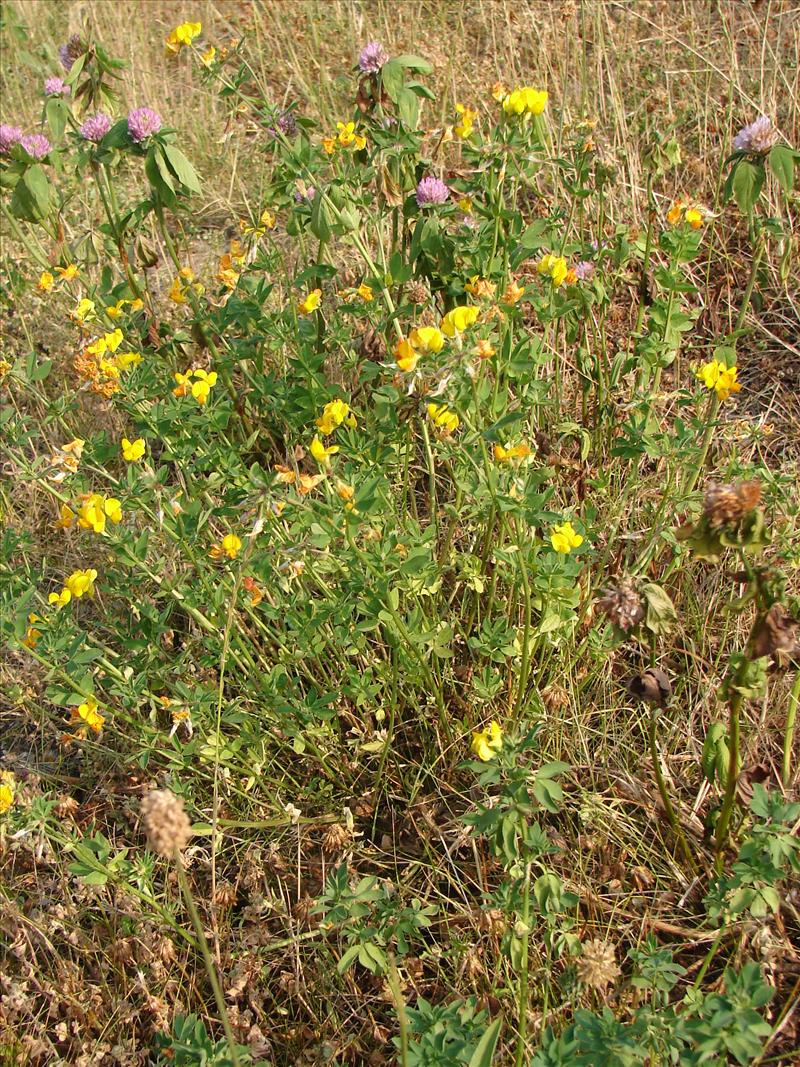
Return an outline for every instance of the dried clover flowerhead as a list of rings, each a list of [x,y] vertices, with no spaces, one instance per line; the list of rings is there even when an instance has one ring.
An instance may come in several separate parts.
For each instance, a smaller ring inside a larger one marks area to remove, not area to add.
[[[631,578],[624,578],[617,585],[604,590],[596,605],[599,611],[603,613],[610,622],[626,634],[643,621],[645,614],[645,604],[637,589],[635,580]]]
[[[791,665],[800,666],[800,620],[793,618],[782,604],[776,602],[758,622],[751,635],[749,653],[755,659],[766,656],[771,658],[776,667],[784,669]]]
[[[166,858],[173,858],[176,852],[181,852],[186,846],[192,834],[190,821],[184,809],[183,799],[168,790],[152,790],[143,797],[140,807],[142,823],[150,848],[158,854]]]
[[[706,490],[704,502],[704,515],[712,529],[736,526],[751,512],[758,506],[761,500],[761,483],[756,481],[724,484],[711,483]]]
[[[672,694],[672,687],[669,678],[665,672],[658,668],[649,668],[640,675],[635,676],[628,681],[627,686],[629,693],[647,703],[653,704],[662,708],[666,706]]]
[[[602,993],[607,987],[615,982],[620,975],[620,969],[616,962],[615,947],[598,939],[586,942],[582,946],[582,954],[577,963],[577,972],[580,982]]]

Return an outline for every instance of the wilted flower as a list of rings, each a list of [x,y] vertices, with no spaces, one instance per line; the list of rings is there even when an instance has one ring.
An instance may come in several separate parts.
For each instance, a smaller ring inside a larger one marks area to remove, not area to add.
[[[191,825],[184,809],[183,799],[168,790],[152,790],[143,797],[140,808],[143,827],[148,840],[149,847],[158,854],[166,858],[171,858],[186,847],[192,834]]]
[[[68,87],[64,81],[60,76],[53,76],[47,78],[44,83],[44,92],[46,96],[60,96],[64,94],[68,91]]]
[[[416,351],[410,340],[400,338],[396,344],[394,351],[398,368],[405,373],[410,373],[415,370],[420,357],[420,353]]]
[[[645,605],[637,590],[636,583],[634,579],[628,577],[621,580],[618,585],[604,590],[596,605],[599,611],[603,613],[612,624],[627,634],[645,618]]]
[[[502,748],[503,742],[502,729],[498,721],[492,720],[485,730],[475,732],[472,737],[471,748],[474,754],[482,761],[487,762],[494,758]]]
[[[733,147],[735,151],[747,153],[753,155],[761,155],[767,153],[777,141],[778,135],[772,124],[771,120],[768,116],[762,115],[753,122],[745,126],[738,132],[733,141]]]
[[[373,41],[364,46],[359,56],[358,63],[359,69],[366,74],[370,74],[377,73],[389,60],[389,55],[381,43]]]
[[[744,517],[757,508],[761,500],[761,485],[759,481],[731,484],[710,483],[706,490],[704,500],[704,514],[711,528],[716,529],[727,526],[737,526]]]
[[[556,552],[563,554],[569,554],[573,548],[579,547],[583,542],[583,537],[575,531],[570,521],[554,526],[550,536],[551,543]]]
[[[80,133],[83,139],[98,144],[110,129],[112,124],[112,121],[109,115],[103,112],[99,112],[85,120],[80,129]]]
[[[51,145],[48,139],[42,134],[31,134],[21,138],[19,143],[29,156],[36,160],[40,160],[46,157],[51,151]]]
[[[20,142],[23,136],[23,132],[22,128],[4,123],[0,125],[0,155],[7,155],[12,147]]]
[[[620,969],[616,962],[615,947],[600,940],[593,940],[582,944],[582,954],[577,963],[577,970],[578,978],[583,984],[602,992],[620,976]]]
[[[134,142],[139,143],[143,141],[160,130],[162,126],[162,119],[160,115],[149,107],[143,107],[131,111],[128,116],[127,123],[129,135]]]
[[[421,179],[417,186],[416,193],[417,204],[421,207],[434,204],[445,204],[449,198],[449,188],[441,179],[431,176],[426,176]]]
[[[74,62],[85,50],[85,46],[79,34],[75,34],[70,37],[66,43],[60,46],[59,51],[59,55],[60,61],[64,69],[68,72],[70,71]]]

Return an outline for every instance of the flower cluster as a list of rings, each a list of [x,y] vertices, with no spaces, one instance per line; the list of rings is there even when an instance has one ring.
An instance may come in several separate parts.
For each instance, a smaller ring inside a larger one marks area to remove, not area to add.
[[[142,361],[141,353],[132,351],[118,352],[124,339],[122,331],[118,328],[113,331],[97,338],[76,355],[73,364],[76,371],[80,377],[89,383],[92,391],[97,394],[109,398],[120,389],[119,382],[123,373]],[[91,301],[81,301],[74,315],[82,322],[81,314],[93,314],[94,306]],[[84,304],[91,304],[91,310]]]
[[[110,130],[112,123],[111,117],[104,112],[97,112],[96,114],[86,119],[80,127],[80,134],[83,139],[95,143],[99,143]]]
[[[49,292],[53,290],[57,280],[60,282],[68,282],[74,280],[80,275],[77,267],[73,262],[65,267],[58,267],[54,268],[58,276],[58,280],[51,271],[44,271],[40,276],[37,288],[43,292]]]
[[[50,142],[44,135],[37,133],[21,137],[19,144],[32,159],[39,161],[48,156],[52,149]]]
[[[86,701],[72,708],[70,724],[80,724],[84,735],[87,728],[95,733],[100,733],[106,719],[98,710],[99,704],[94,696],[88,696]]]
[[[184,22],[172,30],[165,41],[165,50],[167,55],[176,55],[180,52],[182,48],[190,46],[196,37],[200,36],[202,29],[202,24],[199,22]]]
[[[186,303],[190,290],[194,291],[199,296],[204,292],[204,288],[201,283],[195,281],[194,271],[188,266],[180,269],[178,276],[174,280],[168,295],[169,299],[175,303],[180,304]]]
[[[84,53],[86,47],[79,34],[73,34],[66,43],[60,46],[59,51],[59,59],[65,71],[70,72],[73,64],[78,57]]]
[[[557,553],[566,555],[570,553],[573,548],[578,548],[583,542],[584,538],[574,530],[571,522],[565,522],[554,526],[551,532],[550,539],[552,547]]]
[[[77,515],[77,525],[83,529],[89,529],[98,534],[102,534],[106,530],[106,519],[117,525],[122,521],[123,515],[120,501],[116,498],[94,493],[95,494],[85,494],[81,499],[82,503]]]
[[[416,190],[416,199],[419,207],[444,204],[448,201],[450,194],[448,186],[440,179],[433,176],[426,176],[421,179],[418,184]]]
[[[502,748],[503,744],[503,732],[501,726],[495,719],[483,730],[474,732],[472,737],[471,748],[474,755],[483,762],[487,762],[495,758]]]
[[[363,47],[358,59],[358,66],[361,72],[365,74],[376,74],[388,62],[390,57],[388,53],[381,43],[373,41],[368,43]]]
[[[48,603],[62,607],[69,603],[73,598],[79,599],[85,595],[93,596],[94,590],[94,583],[98,574],[97,570],[91,569],[74,571],[65,581],[60,593],[51,592],[48,597]]]
[[[151,108],[143,107],[130,112],[127,119],[127,126],[129,135],[134,142],[138,144],[159,131],[163,125],[161,116]]]
[[[713,359],[705,364],[696,371],[696,376],[709,389],[715,389],[719,401],[725,401],[733,394],[741,391],[741,383],[737,380],[738,370],[736,366],[729,367],[719,360]]]
[[[173,395],[180,398],[190,395],[195,399],[200,406],[205,405],[209,397],[211,389],[217,382],[217,373],[213,371],[207,371],[202,368],[191,368],[184,374],[175,371],[174,377],[177,384],[173,391]]]
[[[458,102],[455,106],[455,110],[458,116],[458,120],[453,127],[453,133],[458,137],[462,139],[466,139],[470,137],[473,132],[474,127],[474,123],[478,116],[478,112]]]
[[[22,128],[4,123],[0,124],[0,156],[4,156],[8,155],[12,147],[20,143],[24,135]]]
[[[457,414],[451,410],[446,404],[441,404],[429,403],[427,406],[427,414],[431,421],[439,436],[443,438],[448,437],[455,432],[460,424],[460,420]]]
[[[54,452],[50,462],[54,469],[53,473],[49,475],[49,479],[57,483],[63,482],[69,476],[77,472],[85,443],[84,439],[76,438],[66,443]]]
[[[768,116],[762,115],[753,122],[743,127],[734,138],[733,147],[735,151],[757,156],[763,155],[770,151],[778,139],[778,133],[774,128],[771,120]]]
[[[337,136],[322,138],[322,145],[326,155],[333,155],[339,147],[356,151],[364,149],[366,145],[366,136],[355,132],[355,123],[351,121],[346,123],[337,122]]]
[[[500,101],[505,114],[511,116],[526,116],[542,114],[547,106],[549,94],[545,91],[526,86],[522,86],[503,95]]]
[[[46,79],[44,83],[44,94],[47,96],[64,96],[69,90],[69,88],[60,76],[51,76]]]
[[[348,404],[341,400],[334,400],[325,405],[322,415],[316,421],[316,425],[323,435],[329,435],[341,425],[353,429],[357,426],[357,421]]]
[[[573,284],[577,279],[576,271],[569,268],[565,257],[547,253],[539,261],[537,265],[537,272],[544,277],[550,277],[556,289],[565,284]]]
[[[223,558],[236,559],[242,547],[242,540],[237,534],[227,534],[221,540],[211,548],[209,554],[213,559],[218,560]]]
[[[667,213],[667,220],[672,225],[676,225],[682,221],[689,225],[691,228],[696,230],[701,228],[707,216],[707,212],[705,208],[695,203],[687,203],[682,200],[677,200],[671,206]]]

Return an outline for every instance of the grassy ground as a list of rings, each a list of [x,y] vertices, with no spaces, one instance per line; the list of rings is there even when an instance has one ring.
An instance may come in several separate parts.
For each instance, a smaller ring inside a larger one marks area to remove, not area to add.
[[[87,748],[63,744],[63,721],[49,697],[53,673],[10,642],[0,663],[0,768],[15,772],[28,821],[17,835],[0,823],[1,1044],[4,1064],[148,1064],[156,1032],[171,1030],[175,1014],[197,1013],[222,1037],[208,975],[183,930],[190,931],[175,870],[143,859],[137,809],[147,787],[190,783],[193,822],[210,824],[186,850],[186,866],[237,1038],[269,1064],[392,1063],[401,1001],[443,1003],[472,995],[489,1016],[514,1019],[515,971],[507,955],[509,924],[500,903],[486,904],[505,884],[502,863],[461,821],[480,799],[474,776],[462,768],[474,719],[471,658],[463,645],[442,690],[458,739],[422,741],[436,707],[402,705],[389,750],[381,697],[336,699],[334,724],[297,734],[229,730],[224,758],[214,740],[220,716],[211,699],[195,715],[190,757],[176,740],[142,741],[160,712],[144,703],[142,733],[131,720]],[[162,40],[182,17],[202,21],[204,39],[219,46],[244,37],[258,91],[329,128],[352,112],[353,81],[347,73],[365,40],[381,40],[391,54],[419,53],[435,67],[422,124],[433,129],[451,121],[455,102],[470,103],[485,125],[496,110],[492,82],[543,84],[558,103],[556,145],[566,144],[578,118],[592,117],[598,154],[613,176],[605,229],[627,228],[634,243],[649,223],[645,176],[655,134],[677,139],[682,161],[654,183],[660,213],[679,195],[713,205],[719,220],[701,256],[688,267],[698,313],[681,371],[668,367],[653,413],[661,428],[673,420],[690,365],[735,325],[753,258],[745,220],[719,197],[723,162],[735,130],[762,112],[771,115],[788,144],[800,143],[800,13],[789,2],[734,3],[334,2],[60,3],[6,0],[2,9],[1,119],[26,126],[38,118],[42,69],[58,70],[57,44],[86,27],[127,65],[120,86],[123,108],[148,105],[166,115],[204,181],[203,195],[181,233],[198,275],[216,260],[241,215],[259,211],[272,175],[252,164],[261,132],[251,113],[237,114],[186,55],[167,63]],[[644,457],[628,482],[600,447],[582,458],[573,439],[553,427],[582,421],[579,381],[568,341],[558,336],[567,372],[559,417],[549,426],[560,501],[597,506],[596,566],[579,579],[580,609],[573,639],[537,648],[531,710],[541,722],[541,759],[566,762],[564,808],[549,824],[559,850],[549,865],[578,900],[564,934],[614,945],[619,963],[650,934],[671,948],[693,982],[717,933],[704,921],[702,897],[714,853],[705,820],[721,793],[698,770],[708,723],[725,715],[717,694],[731,651],[745,646],[753,617],[726,612],[738,579],[731,565],[668,567],[659,546],[647,576],[664,584],[679,610],[678,628],[657,658],[674,684],[673,703],[659,721],[658,749],[666,784],[701,868],[697,880],[680,854],[659,797],[648,741],[649,709],[630,698],[624,682],[640,665],[641,649],[601,641],[592,604],[607,575],[622,574],[659,528],[685,517],[661,500],[679,501],[683,474]],[[781,276],[786,248],[772,245],[761,267],[737,352],[743,391],[723,412],[711,455],[712,469],[761,477],[782,547],[796,545],[800,443],[800,310],[795,264]],[[343,860],[359,875],[384,879],[397,899],[436,908],[429,929],[388,978],[363,968],[337,973],[341,947],[325,936],[314,909],[333,870]],[[780,914],[730,924],[708,974],[709,988],[718,990],[723,966],[755,957],[776,991],[764,1064],[798,1062],[798,891],[788,884]],[[32,291],[25,306],[7,307],[3,342],[10,359],[32,348],[55,363],[39,397],[0,392],[8,417],[44,424],[71,380],[70,326]],[[565,956],[538,927],[528,946],[528,1026],[534,1043],[547,1025],[561,1027],[579,1006],[632,1012],[639,995],[632,987],[579,988]],[[52,529],[52,500],[4,452],[3,521],[25,540],[17,557],[31,575],[83,566],[76,544]],[[792,676],[775,673],[764,696],[743,706],[742,798],[758,783],[797,800],[798,781],[781,782],[781,750]],[[222,702],[230,616],[220,661],[188,664],[196,634],[166,629],[151,694],[191,675]],[[77,877],[67,841],[100,833],[108,847],[102,868],[129,848],[125,879],[91,883]],[[608,318],[609,348],[625,350],[636,320],[641,280],[631,271],[616,286]],[[83,394],[71,432],[120,435],[127,424],[117,410],[92,404]],[[72,247],[101,219],[97,202],[78,188],[63,220]],[[38,276],[15,236],[4,231],[7,306],[16,287],[11,270]],[[424,529],[430,525],[427,472],[420,452],[410,479]],[[261,693],[236,690],[236,712],[259,722]],[[179,548],[167,546],[157,568],[167,576],[185,567]],[[335,688],[338,664],[320,654],[315,681]],[[513,1063],[515,1024],[510,1020],[495,1063]],[[475,532],[455,510],[451,537],[463,549]],[[152,290],[162,299],[174,274],[168,264],[151,273]],[[631,414],[630,396],[618,395],[609,435]],[[523,613],[521,589],[508,588],[505,612],[516,621]],[[275,242],[292,268],[303,258],[284,234]],[[785,205],[771,184],[765,213],[779,215]],[[440,506],[462,499],[443,475]],[[44,441],[55,448],[64,428],[48,421]],[[37,824],[42,797],[58,805]],[[376,677],[380,695],[392,685],[387,673]],[[113,611],[102,630],[113,646]],[[161,912],[148,894],[156,877]],[[347,365],[330,376],[350,383]],[[796,226],[796,193],[786,225]]]

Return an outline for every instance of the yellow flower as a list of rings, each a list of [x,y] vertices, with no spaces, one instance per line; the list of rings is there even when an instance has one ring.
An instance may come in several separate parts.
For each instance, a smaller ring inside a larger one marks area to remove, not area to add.
[[[104,717],[98,710],[98,704],[95,696],[89,696],[84,703],[80,704],[77,708],[73,708],[71,716],[72,723],[82,722],[94,732],[98,734],[101,730],[105,721]]]
[[[495,101],[500,102],[508,95],[509,89],[501,82],[499,81],[494,83],[491,89],[491,95]]]
[[[55,280],[52,273],[45,271],[40,276],[38,284],[38,289],[44,292],[48,292],[52,290],[54,285]]]
[[[317,435],[315,436],[310,445],[310,451],[313,457],[321,464],[325,466],[329,466],[329,456],[336,454],[339,450],[339,446],[335,446],[326,447]]]
[[[338,132],[338,141],[342,146],[346,147],[353,143],[355,139],[355,122],[346,123],[338,122],[336,124]]]
[[[128,369],[132,366],[138,365],[142,361],[142,357],[141,353],[131,351],[124,353],[117,353],[115,360],[115,365],[119,371],[124,371]]]
[[[322,147],[326,154],[330,156],[334,154],[336,149],[336,139],[331,137],[322,138]]]
[[[442,437],[448,436],[456,430],[460,423],[458,415],[454,412],[450,411],[446,404],[439,404],[429,403],[427,407],[427,414]]]
[[[226,253],[220,258],[217,275],[217,280],[224,284],[226,288],[235,289],[239,278],[239,273],[234,270],[232,264],[232,257],[231,253]]]
[[[583,542],[583,537],[575,532],[570,522],[566,522],[562,524],[554,526],[550,536],[551,543],[556,552],[563,554],[569,554],[573,548],[579,547]]]
[[[317,485],[325,479],[325,473],[316,475],[300,474],[298,481],[298,489],[302,496],[310,494]]]
[[[494,449],[494,456],[495,460],[501,463],[506,463],[515,460],[523,460],[528,458],[532,453],[530,447],[524,442],[516,446],[506,448],[499,444],[495,444]]]
[[[562,256],[558,256],[548,253],[542,257],[537,266],[537,270],[540,275],[549,276],[552,280],[556,287],[562,286],[567,276],[568,270],[566,259]]]
[[[95,317],[95,302],[84,297],[78,303],[72,314],[78,322],[82,323]]]
[[[66,267],[62,268],[60,267],[56,268],[61,280],[64,281],[70,281],[77,277],[78,277],[79,272],[77,267],[73,262]]]
[[[213,558],[218,559],[224,556],[233,560],[238,556],[242,546],[242,540],[235,534],[226,534],[218,545],[213,546],[209,553]]]
[[[695,376],[701,380],[708,389],[715,389],[720,401],[726,401],[732,394],[741,391],[741,383],[737,380],[738,370],[737,366],[729,367],[719,360],[713,360],[700,367]]]
[[[207,372],[199,367],[192,372],[195,379],[191,386],[191,394],[198,404],[202,406],[206,404],[212,387],[216,384],[217,378],[217,373],[213,371]]]
[[[471,326],[477,321],[479,314],[479,308],[473,305],[471,306],[460,306],[453,309],[444,316],[441,325],[442,332],[451,338],[464,331]]]
[[[685,221],[694,229],[698,229],[702,227],[704,219],[702,212],[695,207],[693,207],[686,210],[684,217]]]
[[[98,572],[94,569],[87,569],[80,571],[75,571],[65,580],[65,588],[74,598],[79,599],[85,594],[92,596],[94,592],[94,583],[97,577]]]
[[[335,485],[336,492],[340,499],[347,504],[352,503],[354,496],[354,487],[346,483],[339,481],[337,481]]]
[[[395,346],[395,355],[398,368],[405,373],[410,373],[415,370],[420,356],[408,339],[400,339]]]
[[[473,213],[473,202],[472,198],[468,196],[463,196],[457,202],[457,207],[464,213],[470,215]]]
[[[116,524],[121,523],[123,515],[120,502],[115,498],[106,498],[99,494],[91,494],[83,503],[78,514],[78,526],[84,529],[91,529],[96,533],[104,533],[107,518]]]
[[[356,294],[365,302],[370,302],[374,299],[372,287],[362,282],[356,291]]]
[[[216,56],[216,49],[214,46],[210,46],[200,57],[203,64],[208,67],[212,64]]]
[[[518,285],[516,280],[512,278],[501,297],[501,302],[505,304],[515,304],[524,295],[524,287]]]
[[[41,631],[35,628],[35,623],[40,622],[39,618],[36,614],[32,613],[28,616],[29,626],[26,631],[25,637],[21,641],[22,645],[30,649],[34,649],[42,635]]]
[[[476,349],[476,355],[482,359],[487,359],[492,357],[495,353],[496,349],[488,339],[482,339],[477,342]]]
[[[503,742],[503,731],[498,721],[492,720],[486,729],[473,733],[471,745],[472,752],[482,761],[487,762],[494,758],[502,748]]]
[[[356,424],[355,416],[351,412],[348,404],[341,400],[334,400],[325,405],[322,416],[316,422],[318,429],[326,436],[343,423],[350,428],[355,428]]]
[[[70,529],[73,525],[75,521],[75,514],[67,504],[62,503],[60,507],[60,518],[55,522],[54,527],[58,529]]]
[[[354,148],[359,151],[365,149],[367,140],[366,137],[367,136],[356,134],[354,138]]]
[[[202,27],[200,22],[194,23],[186,22],[173,29],[166,39],[166,54],[176,55],[182,47],[189,46],[196,37],[200,35]]]
[[[437,353],[441,351],[444,345],[444,338],[442,333],[438,328],[430,326],[422,326],[414,329],[410,335],[409,340],[413,347],[423,354]]]
[[[144,440],[140,438],[132,442],[126,438],[122,438],[121,445],[123,457],[127,462],[135,462],[142,458],[145,452],[146,448]]]
[[[548,93],[542,90],[538,90],[531,87],[520,87],[507,94],[502,101],[503,110],[508,115],[539,115],[545,110],[548,100]]]
[[[175,372],[174,375],[175,381],[178,383],[173,390],[173,395],[180,398],[188,395],[191,385],[190,379],[191,371],[187,371],[187,373]]]
[[[309,315],[316,311],[320,304],[322,295],[321,289],[317,288],[307,295],[298,305],[298,313],[305,315]]]
[[[124,307],[129,301],[121,299],[113,305],[105,306],[105,314],[113,320],[119,319],[122,316]]]
[[[186,295],[188,291],[188,286],[184,285],[182,280],[179,276],[174,279],[168,295],[170,300],[178,304],[186,303]]]
[[[48,603],[52,605],[57,605],[59,608],[64,606],[69,603],[72,598],[70,591],[66,588],[62,588],[61,593],[51,592],[48,596]]]
[[[11,771],[4,771],[0,773],[0,815],[7,813],[13,805],[15,799],[16,789],[15,777]]]
[[[123,515],[121,505],[119,500],[115,498],[107,498],[104,503],[104,510],[106,515],[114,524],[118,524],[122,521]]]
[[[460,118],[460,122],[453,127],[454,134],[463,139],[469,137],[473,131],[473,125],[475,120],[478,116],[478,112],[469,108],[464,105],[456,103],[455,109]]]

